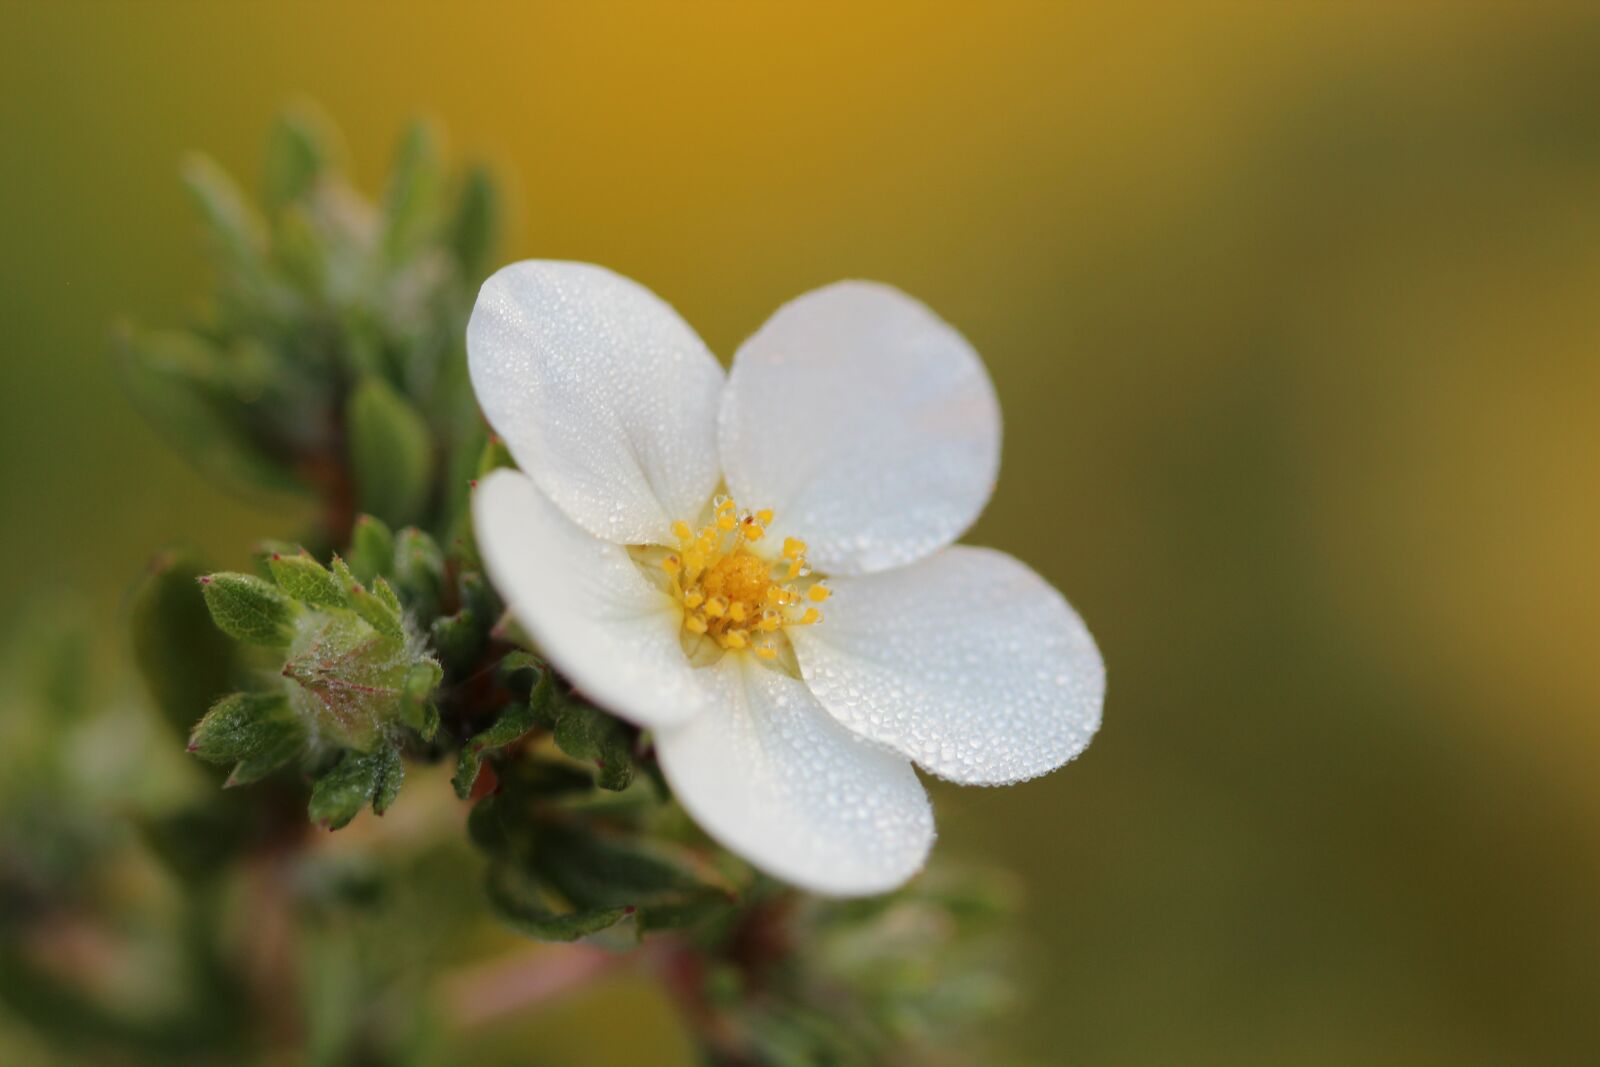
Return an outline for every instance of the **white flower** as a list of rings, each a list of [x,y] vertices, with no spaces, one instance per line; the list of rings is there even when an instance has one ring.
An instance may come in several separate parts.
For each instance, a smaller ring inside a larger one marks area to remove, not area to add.
[[[683,806],[718,841],[773,875],[816,892],[849,895],[888,891],[920,870],[935,835],[930,805],[911,764],[958,783],[1005,784],[1043,774],[1081,753],[1100,724],[1105,668],[1087,628],[1059,593],[1025,565],[997,551],[952,545],[986,505],[999,465],[999,409],[980,358],[959,333],[914,299],[886,285],[842,281],[789,302],[740,348],[727,377],[701,340],[669,305],[638,284],[592,264],[529,261],[506,267],[485,282],[467,329],[471,379],[482,408],[523,471],[496,471],[478,485],[474,501],[475,530],[490,577],[543,652],[587,697],[653,732],[660,766]]]

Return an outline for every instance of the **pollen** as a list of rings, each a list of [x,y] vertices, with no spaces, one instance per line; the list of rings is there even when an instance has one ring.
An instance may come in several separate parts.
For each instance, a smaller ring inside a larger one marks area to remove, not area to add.
[[[765,539],[774,518],[773,510],[742,511],[728,495],[715,497],[702,526],[697,529],[685,520],[672,523],[671,532],[676,545],[635,548],[632,553],[641,566],[649,566],[682,607],[685,649],[700,663],[707,647],[724,652],[752,652],[759,660],[792,672],[798,669],[784,631],[786,627],[816,625],[822,617],[815,605],[828,600],[832,592],[822,580],[813,576],[806,558],[807,543],[794,537],[785,537],[780,549],[768,549]]]

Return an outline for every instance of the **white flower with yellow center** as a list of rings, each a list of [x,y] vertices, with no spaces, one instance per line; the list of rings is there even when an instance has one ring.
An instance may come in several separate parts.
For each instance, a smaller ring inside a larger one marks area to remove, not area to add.
[[[816,892],[847,895],[888,891],[921,868],[935,835],[929,802],[912,764],[953,782],[996,785],[1052,771],[1084,750],[1100,723],[1105,668],[1089,632],[1061,595],[1025,565],[998,551],[951,545],[983,510],[999,467],[998,401],[979,357],[961,335],[913,298],[884,285],[842,281],[789,302],[739,349],[727,376],[692,328],[650,290],[596,265],[529,261],[506,267],[485,282],[467,329],[471,381],[484,412],[522,469],[495,471],[476,488],[473,513],[484,563],[512,611],[551,662],[587,697],[654,733],[659,764],[681,803],[711,836],[773,875]]]

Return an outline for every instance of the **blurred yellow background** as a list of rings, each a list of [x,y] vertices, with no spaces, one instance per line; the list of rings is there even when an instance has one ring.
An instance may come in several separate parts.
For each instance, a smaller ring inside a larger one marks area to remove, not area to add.
[[[405,118],[435,117],[459,158],[487,158],[503,171],[516,208],[505,257],[592,259],[642,281],[674,303],[724,358],[784,299],[841,276],[884,279],[920,297],[965,332],[989,361],[1006,417],[1005,464],[994,504],[968,539],[1013,551],[1062,587],[1097,633],[1111,673],[1105,729],[1082,762],[1037,783],[996,791],[936,789],[942,853],[1009,864],[1028,886],[1027,1005],[1008,1043],[1043,1064],[1592,1063],[1600,1028],[1600,301],[1600,15],[1546,7],[1379,4],[1118,7],[1114,13],[1040,4],[874,6],[723,3],[476,5],[37,3],[0,6],[0,559],[8,607],[70,594],[110,622],[147,554],[180,537],[233,564],[256,537],[292,534],[297,516],[221,496],[179,461],[118,394],[105,338],[116,317],[181,322],[206,282],[196,228],[175,175],[183,151],[200,147],[246,179],[258,174],[267,123],[287,100],[313,99],[345,129],[356,174],[372,190]],[[524,1049],[528,1063],[579,1063],[558,1044]]]

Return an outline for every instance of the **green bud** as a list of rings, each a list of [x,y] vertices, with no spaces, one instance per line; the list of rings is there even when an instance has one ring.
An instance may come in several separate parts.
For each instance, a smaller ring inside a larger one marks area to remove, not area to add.
[[[303,552],[292,555],[274,553],[267,559],[270,573],[280,589],[295,599],[309,605],[340,608],[350,606],[349,599],[334,575],[308,554]]]
[[[350,461],[362,510],[399,524],[419,519],[431,493],[435,461],[432,435],[425,420],[400,393],[377,375],[368,375],[355,387],[346,408]]]
[[[430,627],[431,644],[445,665],[457,672],[467,669],[477,660],[483,648],[487,629],[470,609],[464,609],[455,615],[436,617]]]
[[[374,516],[362,514],[356,521],[352,536],[352,543],[348,558],[349,567],[362,582],[370,582],[377,576],[390,573],[394,566],[394,537],[388,526]]]
[[[240,785],[254,781],[300,756],[308,748],[308,734],[282,692],[266,693],[241,692],[227,696],[218,701],[192,730],[188,749],[209,762],[220,764],[236,763],[227,785]]]
[[[228,572],[221,572],[199,578],[206,604],[217,627],[238,641],[275,647],[287,647],[294,638],[294,625],[298,610],[290,598],[274,586],[254,576]]]
[[[318,725],[318,733],[344,746],[365,751],[376,745],[390,724],[399,718],[408,678],[415,662],[432,662],[409,651],[403,639],[384,634],[351,611],[327,611],[307,615],[281,672],[296,684],[290,692],[297,711]]]
[[[449,239],[464,277],[475,280],[485,271],[494,248],[496,235],[500,223],[501,209],[499,192],[490,173],[484,167],[476,167],[468,172],[461,188],[449,232]]]

